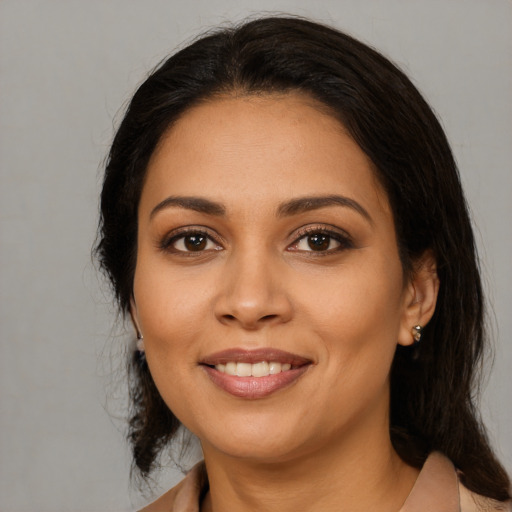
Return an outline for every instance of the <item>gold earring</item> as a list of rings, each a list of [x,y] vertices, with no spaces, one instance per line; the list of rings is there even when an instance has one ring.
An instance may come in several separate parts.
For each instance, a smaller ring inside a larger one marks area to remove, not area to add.
[[[419,325],[417,325],[412,328],[412,335],[415,343],[419,343],[421,340],[423,332],[423,327]]]

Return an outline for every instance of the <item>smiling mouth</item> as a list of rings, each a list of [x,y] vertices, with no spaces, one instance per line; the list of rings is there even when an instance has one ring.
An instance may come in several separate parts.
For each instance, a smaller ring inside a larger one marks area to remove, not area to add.
[[[230,349],[209,356],[200,362],[211,381],[219,388],[236,397],[248,399],[257,399],[265,397],[289,386],[297,381],[313,364],[311,360],[294,354],[274,349],[258,349],[249,351],[240,349]]]
[[[234,376],[245,377],[256,377],[258,378],[270,375],[275,375],[292,369],[292,365],[289,363],[282,363],[275,361],[268,362],[266,361],[262,361],[254,364],[242,362],[237,362],[231,361],[225,364],[218,364],[213,367],[219,372]]]

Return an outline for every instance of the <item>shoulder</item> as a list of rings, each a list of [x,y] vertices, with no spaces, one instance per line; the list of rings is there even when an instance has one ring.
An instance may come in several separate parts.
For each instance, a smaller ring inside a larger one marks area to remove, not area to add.
[[[161,496],[142,509],[139,510],[139,512],[162,512],[166,511],[171,512],[174,508],[174,504],[176,499],[176,495],[180,493],[184,480],[181,481],[181,482]]]
[[[477,494],[467,489],[463,484],[459,482],[460,508],[461,512],[512,512],[512,502],[500,502]]]
[[[140,512],[199,512],[199,506],[201,498],[204,494],[207,483],[206,473],[203,461],[194,466],[181,482],[154,501],[139,511]]]
[[[423,493],[427,487],[431,490],[432,486],[440,485],[442,490],[446,491],[447,482],[451,473],[453,483],[449,485],[451,497],[453,493],[454,506],[461,512],[512,512],[512,502],[499,502],[477,494],[469,490],[460,482],[458,473],[448,459],[439,453],[433,453],[428,459],[408,500],[410,509],[412,497],[420,497],[423,504],[430,499],[446,501],[446,497],[443,492],[432,495]],[[144,508],[139,512],[198,512],[201,499],[208,487],[208,483],[204,461],[194,467],[181,482]],[[461,503],[457,508],[455,501]],[[457,486],[459,496],[457,501]],[[401,510],[410,510],[406,507]],[[416,510],[413,506],[411,510]]]
[[[443,454],[439,452],[433,452],[427,458],[413,488],[400,512],[417,512],[425,510],[453,512],[512,512],[511,502],[499,502],[472,492],[461,483],[461,472],[457,470],[452,462]]]

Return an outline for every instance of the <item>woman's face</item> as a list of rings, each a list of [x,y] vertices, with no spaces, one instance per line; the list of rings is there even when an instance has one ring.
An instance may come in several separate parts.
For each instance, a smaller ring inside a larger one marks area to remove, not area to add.
[[[353,438],[355,432],[364,433],[365,440],[388,429],[389,372],[397,343],[412,343],[414,288],[404,280],[389,203],[371,168],[369,160],[336,119],[323,112],[313,100],[298,94],[216,99],[192,108],[167,132],[150,161],[139,208],[138,254],[134,283],[133,317],[144,337],[147,361],[158,390],[173,413],[201,439],[206,453],[219,453],[262,460],[283,460]]]

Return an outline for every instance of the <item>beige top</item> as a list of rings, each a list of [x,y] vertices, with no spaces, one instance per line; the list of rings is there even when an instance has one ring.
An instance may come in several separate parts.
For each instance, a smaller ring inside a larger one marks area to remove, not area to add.
[[[499,502],[481,496],[471,492],[460,483],[457,473],[452,463],[445,456],[438,452],[434,452],[427,459],[409,495],[399,512],[507,512],[512,511],[512,504]],[[200,501],[206,492],[208,483],[204,463],[198,463],[180,483],[140,512],[200,512]]]

